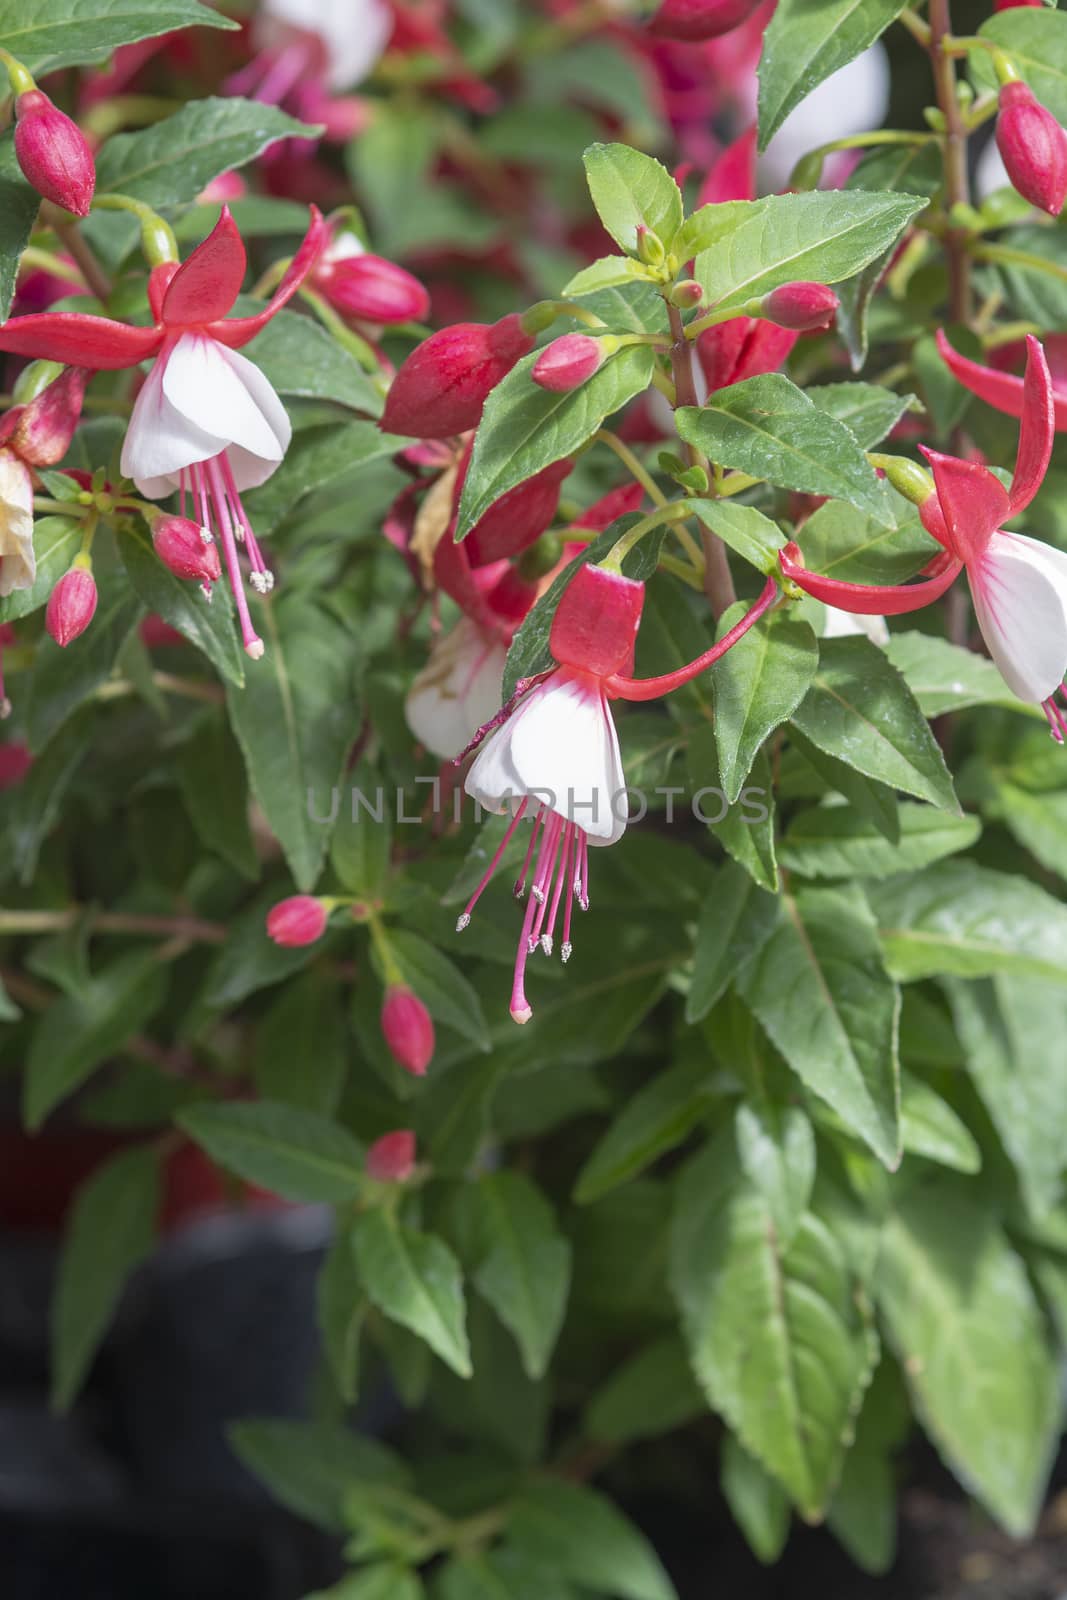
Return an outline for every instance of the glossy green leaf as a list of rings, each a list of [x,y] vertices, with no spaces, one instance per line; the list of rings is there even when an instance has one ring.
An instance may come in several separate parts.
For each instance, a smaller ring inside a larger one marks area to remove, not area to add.
[[[346,1493],[364,1482],[400,1489],[406,1487],[410,1477],[400,1458],[375,1439],[363,1436],[340,1424],[272,1418],[250,1418],[231,1423],[227,1429],[229,1443],[244,1466],[267,1485],[273,1496],[293,1513],[331,1532],[342,1532],[346,1526],[343,1511]]]
[[[894,515],[891,526],[858,512],[841,501],[828,501],[806,519],[798,534],[806,565],[812,570],[835,579],[856,583],[895,584],[911,578],[941,549],[925,532],[915,512],[897,497],[888,496]]]
[[[649,270],[643,263],[627,256],[611,256],[602,258],[575,274],[564,287],[562,293],[568,297],[584,295],[622,284],[649,281]]]
[[[791,1517],[789,1499],[780,1485],[740,1443],[734,1434],[727,1432],[723,1437],[721,1464],[720,1487],[733,1515],[753,1552],[762,1563],[769,1565],[777,1561],[787,1542]]]
[[[757,1102],[744,1102],[737,1109],[734,1126],[739,1161],[743,1172],[763,1199],[782,1247],[788,1247],[810,1202],[815,1175],[816,1156],[814,1132],[810,1120],[800,1108],[777,1105],[767,1098]]]
[[[882,441],[909,408],[913,396],[901,395],[871,383],[836,383],[815,386],[805,391],[817,407],[846,425],[864,450],[869,450]]]
[[[892,634],[887,651],[889,659],[902,675],[925,716],[932,717],[978,705],[1001,705],[1021,713],[1040,715],[1038,708],[1026,705],[1011,693],[996,667],[988,658],[939,638],[915,631]]]
[[[534,1380],[544,1376],[563,1321],[570,1281],[571,1247],[560,1231],[551,1206],[532,1181],[519,1173],[506,1171],[483,1177],[471,1193],[471,1204],[476,1212],[473,1282],[517,1340],[527,1376]]]
[[[684,1140],[710,1108],[712,1093],[710,1064],[681,1064],[658,1072],[631,1098],[602,1136],[580,1172],[575,1189],[575,1199],[582,1204],[589,1204],[633,1177]]]
[[[787,537],[776,523],[755,508],[739,504],[730,499],[718,500],[694,498],[689,507],[700,521],[737,553],[766,575],[776,575],[779,569],[778,554]]]
[[[0,622],[9,622],[30,614],[45,605],[56,583],[68,569],[81,547],[82,523],[59,515],[39,517],[35,520],[33,537],[37,567],[35,583],[26,589],[18,590],[0,599]],[[0,196],[2,196],[2,178],[0,178]]]
[[[334,1115],[343,1090],[348,1069],[349,1042],[339,1003],[339,987],[316,968],[280,987],[257,1032],[254,1074],[258,1091],[264,1099],[287,1104],[327,1117]]]
[[[9,315],[14,294],[21,255],[29,241],[40,204],[40,196],[23,177],[14,152],[13,130],[9,129],[0,137],[0,322],[5,321]],[[0,26],[0,38],[5,36]]]
[[[677,1600],[676,1591],[649,1542],[622,1514],[611,1501],[587,1485],[548,1477],[530,1482],[515,1499],[509,1523],[509,1536],[520,1551],[537,1555],[580,1586],[624,1600]]]
[[[652,158],[624,144],[594,144],[585,152],[584,159],[587,178],[594,205],[606,229],[626,251],[637,251],[638,227],[644,227],[657,236],[668,251],[683,219],[682,197],[677,185],[666,168]]]
[[[323,327],[308,316],[287,309],[277,313],[242,353],[255,362],[279,394],[333,402],[374,417],[380,415],[384,398],[354,356],[347,351]],[[366,432],[350,439],[350,467],[357,465],[360,459],[387,454],[399,447],[389,435],[380,434],[375,450]]]
[[[891,842],[869,821],[847,806],[822,806],[796,814],[779,846],[781,864],[805,877],[868,878],[884,879],[900,873],[920,870],[945,857],[970,848],[982,834],[978,818],[941,812],[914,802],[904,802],[899,809],[901,836],[897,844]]]
[[[1053,8],[1041,7],[1011,20],[1006,13],[988,16],[978,30],[980,36],[1005,51],[1021,76],[1037,98],[1060,123],[1067,123],[1067,16]],[[971,73],[984,89],[993,87],[996,82],[988,50],[974,50],[970,58]]]
[[[62,67],[102,61],[118,46],[190,26],[230,29],[238,24],[195,0],[33,0],[32,8],[17,0],[2,0],[0,7],[0,35],[6,48],[35,73],[53,72]]]
[[[142,615],[142,609],[121,571],[97,571],[98,602],[91,626],[69,648],[62,648],[49,637],[42,638],[36,651],[28,711],[28,732],[30,747],[41,752],[72,715],[91,698],[115,670],[118,658]]]
[[[672,1332],[649,1344],[621,1365],[593,1394],[584,1414],[584,1428],[590,1438],[616,1444],[662,1435],[704,1414],[707,1405],[695,1381],[681,1337]]]
[[[538,353],[527,355],[490,394],[477,433],[460,505],[455,533],[462,539],[501,496],[546,467],[576,452],[599,429],[604,419],[647,388],[651,380],[654,356],[647,346],[627,346],[610,358],[578,389],[562,393],[546,390],[533,383],[530,374]]]
[[[388,1317],[413,1331],[462,1378],[470,1378],[472,1371],[466,1325],[462,1275],[454,1254],[440,1238],[412,1230],[383,1209],[375,1209],[359,1217],[354,1236],[356,1259],[363,1287],[373,1304]]]
[[[60,1257],[51,1313],[52,1399],[57,1409],[66,1410],[77,1395],[130,1274],[149,1254],[153,1244],[160,1193],[159,1153],[146,1146],[120,1152],[98,1168],[76,1193]]]
[[[183,744],[177,755],[176,770],[186,808],[201,840],[249,879],[258,877],[259,864],[251,834],[248,812],[248,790],[241,755],[225,717],[219,713],[204,720],[192,738]]]
[[[156,556],[149,535],[141,523],[125,526],[119,542],[120,553],[132,587],[148,609],[161,617],[204,653],[221,676],[238,687],[244,685],[246,661],[235,626],[232,607],[225,583],[219,583],[209,601],[198,583],[178,578]]]
[[[815,8],[806,0],[782,0],[767,27],[759,69],[759,148],[763,150],[788,116],[816,87],[867,49],[891,25],[903,8],[904,0],[824,0]]]
[[[488,1028],[479,997],[457,964],[421,936],[397,928],[389,933],[390,946],[405,982],[413,989],[436,1020],[455,1029],[475,1047],[489,1049]],[[458,946],[457,956],[463,952]]]
[[[363,1149],[342,1126],[320,1115],[285,1103],[260,1100],[254,1102],[200,1103],[180,1112],[177,1119],[184,1132],[205,1150],[212,1159],[244,1180],[290,1200],[308,1203],[343,1203],[356,1197],[363,1177]]]
[[[956,1112],[922,1079],[906,1071],[902,1076],[901,1122],[903,1148],[907,1154],[918,1155],[959,1172],[974,1173],[982,1169],[981,1153],[977,1142]]]
[[[758,887],[746,871],[735,862],[727,862],[717,877],[714,891],[705,901],[698,924],[690,986],[686,1001],[686,1020],[691,1023],[701,1020],[721,997],[732,979],[769,938],[780,913],[779,900]]]
[[[726,798],[731,805],[739,798],[758,750],[771,733],[791,716],[806,694],[819,663],[819,646],[810,624],[783,611],[770,613],[761,618],[714,666],[711,673],[713,689],[720,778]],[[721,616],[717,631],[720,638],[743,617],[749,602],[739,602]]]
[[[888,498],[856,440],[846,426],[822,411],[783,374],[772,374],[748,379],[713,393],[702,408],[682,408],[675,413],[679,435],[720,465],[736,469],[785,488],[842,499],[886,525],[893,521]]]

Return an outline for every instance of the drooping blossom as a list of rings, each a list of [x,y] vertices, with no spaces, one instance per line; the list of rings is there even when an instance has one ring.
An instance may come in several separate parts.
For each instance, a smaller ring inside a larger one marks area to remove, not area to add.
[[[255,19],[255,40],[261,49],[273,54],[276,92],[288,70],[297,74],[311,70],[321,75],[332,90],[345,90],[361,82],[373,69],[389,41],[394,23],[388,0],[262,0]],[[293,52],[283,68],[286,50]],[[255,96],[262,100],[267,97],[261,92]]]
[[[43,91],[33,89],[17,95],[15,102],[14,148],[20,168],[32,187],[47,200],[80,217],[88,217],[95,186],[95,166],[91,149],[77,124],[57,107]]]
[[[323,251],[315,267],[312,278],[313,287],[346,319],[373,326],[399,324],[426,319],[430,309],[430,297],[422,283],[409,272],[390,261],[367,251],[353,232],[345,230],[335,236]]]
[[[682,685],[718,660],[774,602],[778,588],[769,580],[760,599],[724,638],[685,667],[657,678],[638,680],[629,676],[644,600],[644,585],[605,566],[580,566],[560,600],[550,630],[550,648],[558,667],[521,687],[519,697],[490,724],[465,780],[465,790],[487,810],[512,819],[483,877],[457,922],[459,932],[469,924],[473,909],[523,820],[532,825],[526,856],[515,891],[518,898],[530,887],[515,963],[510,1008],[513,1019],[524,1024],[533,1014],[524,990],[528,957],[539,948],[550,955],[561,923],[561,958],[567,962],[572,952],[572,909],[589,907],[589,847],[612,845],[623,836],[629,814],[618,739],[609,705],[610,699],[649,700]]]
[[[787,545],[779,557],[784,574],[825,603],[859,613],[898,614],[917,609],[942,595],[961,571],[966,571],[977,619],[990,654],[1011,690],[1023,701],[1043,705],[1054,737],[1061,743],[1067,734],[1067,719],[1057,701],[1067,669],[1067,554],[1039,540],[1003,530],[1003,523],[1027,508],[1039,489],[1051,456],[1055,417],[1051,378],[1041,345],[1031,336],[1023,388],[1019,445],[1011,486],[1007,490],[986,466],[925,449],[937,490],[918,508],[925,528],[945,549],[928,567],[923,581],[908,585],[870,586],[835,581],[805,570],[797,544]]]
[[[0,350],[72,363],[95,369],[118,370],[156,358],[135,402],[122,449],[121,468],[147,498],[161,498],[180,490],[183,516],[187,503],[205,531],[220,540],[247,653],[257,659],[264,651],[251,621],[241,575],[239,545],[243,545],[250,563],[252,588],[266,594],[274,583],[240,500],[241,491],[265,482],[281,463],[292,432],[287,414],[270,383],[253,363],[237,353],[289,301],[312,266],[324,239],[325,225],[315,207],[307,235],[271,300],[255,316],[226,317],[241,288],[246,266],[245,246],[226,206],[215,228],[182,265],[168,262],[153,269],[148,283],[153,325],[135,326],[82,313],[44,313],[13,319],[0,328]]]
[[[0,597],[30,587],[36,578],[36,564],[33,541],[33,505],[32,468],[57,464],[67,452],[80,416],[87,374],[83,369],[70,367],[27,404],[13,407],[0,418]]]
[[[389,391],[380,425],[386,432],[426,439],[445,438],[477,427],[488,394],[534,346],[535,338],[524,329],[520,315],[512,313],[493,324],[460,323],[439,330],[417,347],[399,369]]]
[[[57,644],[64,648],[78,638],[89,626],[97,609],[98,595],[96,583],[88,566],[75,563],[58,581],[53,588],[46,606],[46,629]]]

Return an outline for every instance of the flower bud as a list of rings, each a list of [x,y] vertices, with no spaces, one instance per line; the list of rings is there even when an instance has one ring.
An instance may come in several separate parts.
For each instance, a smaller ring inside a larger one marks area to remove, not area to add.
[[[561,483],[574,468],[571,460],[563,460],[552,464],[506,493],[491,505],[462,543],[471,566],[478,567],[516,555],[535,541],[551,524],[558,505]]]
[[[425,1006],[409,987],[402,984],[391,984],[386,991],[381,1013],[381,1028],[386,1043],[392,1055],[399,1065],[414,1076],[423,1076],[434,1053],[435,1035],[433,1022]]]
[[[794,282],[779,287],[763,298],[760,314],[763,318],[791,331],[802,332],[828,328],[831,324],[839,304],[837,295],[827,286],[812,282]]]
[[[544,389],[556,392],[566,392],[581,387],[600,367],[606,357],[602,341],[584,334],[572,333],[560,337],[551,342],[539,356],[532,369],[533,381]]]
[[[1029,87],[1019,79],[1003,84],[999,97],[1000,111],[996,127],[996,144],[1013,187],[1027,201],[1054,216],[1059,215],[1067,195],[1067,135],[1051,112],[1038,102]]]
[[[72,119],[58,109],[47,95],[37,89],[19,94],[15,104],[16,123],[14,141],[17,160],[26,179],[40,195],[73,214],[83,217],[89,215],[95,184],[95,168],[91,150],[81,131]]]
[[[411,1176],[415,1166],[416,1146],[416,1136],[412,1130],[400,1130],[382,1136],[371,1145],[366,1158],[366,1171],[368,1176],[378,1182],[406,1182]]]
[[[519,315],[510,314],[494,324],[460,323],[438,331],[416,348],[402,365],[389,390],[380,426],[387,432],[423,438],[445,438],[477,426],[488,394],[533,347],[534,339],[524,331]]]
[[[22,783],[33,763],[33,756],[28,746],[23,742],[0,743],[0,791],[11,789]]]
[[[68,367],[26,404],[12,409],[0,422],[0,441],[28,464],[36,467],[56,465],[67,453],[80,418],[84,392],[89,373],[84,368]]]
[[[704,291],[701,284],[696,279],[686,279],[676,284],[671,290],[668,298],[671,304],[683,310],[692,309],[702,303]]]
[[[387,325],[422,320],[429,314],[430,296],[420,281],[404,269],[381,257],[371,254],[353,254],[327,262],[316,272],[315,285],[324,296],[343,316],[370,323]]]
[[[761,4],[763,0],[664,0],[649,24],[649,32],[655,36],[691,42],[697,42],[717,37],[731,31],[745,21]]]
[[[47,603],[45,620],[47,631],[59,646],[66,647],[87,629],[95,613],[98,599],[97,587],[90,569],[74,565],[54,586]]]
[[[666,258],[666,250],[659,236],[644,224],[639,224],[636,230],[636,249],[638,257],[642,263],[654,267],[662,266]]]
[[[179,578],[212,583],[221,578],[221,565],[218,551],[210,531],[187,518],[175,515],[162,515],[155,519],[152,526],[152,539],[157,556],[170,571]]]
[[[279,902],[269,912],[266,919],[266,927],[269,937],[277,944],[284,947],[299,947],[315,943],[325,932],[328,920],[328,909],[322,900],[309,895],[296,895]]]

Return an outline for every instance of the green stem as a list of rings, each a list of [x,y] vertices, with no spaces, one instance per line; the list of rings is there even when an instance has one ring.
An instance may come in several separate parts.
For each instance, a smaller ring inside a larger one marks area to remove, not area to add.
[[[303,286],[299,291],[300,296],[340,345],[353,355],[367,373],[384,389],[379,363],[371,346],[345,324],[343,320],[325,300],[314,291]]]
[[[0,934],[35,934],[65,931],[86,920],[91,933],[140,934],[218,944],[223,943],[229,934],[226,925],[188,916],[168,917],[120,913],[96,912],[87,907],[75,906],[60,911],[28,910],[0,910]]]
[[[980,243],[972,246],[972,253],[975,259],[986,262],[1018,265],[1034,271],[1042,272],[1061,281],[1067,281],[1067,267],[1032,253],[1012,247],[998,244]]]
[[[967,156],[968,130],[959,101],[954,60],[943,48],[944,41],[952,36],[949,0],[929,0],[930,27],[929,52],[938,102],[945,124],[944,149],[945,209],[950,219],[955,206],[968,206],[970,202]],[[946,230],[945,243],[950,285],[950,315],[955,322],[970,323],[971,306],[969,239],[966,231],[951,226]]]
[[[704,592],[715,616],[720,615],[734,603],[736,596],[724,544],[712,531],[702,527],[701,532],[704,560]],[[674,342],[671,349],[671,360],[677,407],[694,407],[698,405],[693,368],[693,347],[686,337],[686,330],[678,309],[668,304],[669,323]],[[683,448],[688,465],[709,467],[693,444],[685,443]]]
[[[593,436],[593,440],[602,442],[610,448],[635,479],[645,490],[655,505],[666,506],[667,498],[631,449],[609,429],[601,429]]]
[[[661,505],[645,516],[617,541],[601,564],[606,570],[621,573],[623,560],[645,535],[659,526],[683,519],[688,515],[687,501],[682,500]]]

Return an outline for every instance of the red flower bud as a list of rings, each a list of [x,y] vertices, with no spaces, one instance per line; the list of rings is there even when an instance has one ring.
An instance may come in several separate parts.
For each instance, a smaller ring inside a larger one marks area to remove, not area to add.
[[[1054,216],[1059,215],[1067,195],[1067,134],[1049,110],[1039,103],[1028,86],[1019,80],[1002,85],[999,97],[1000,110],[996,127],[996,143],[1013,187],[1027,201]]]
[[[424,319],[429,313],[431,298],[421,282],[410,273],[386,259],[370,254],[356,254],[324,263],[316,273],[315,285],[330,303],[343,315],[354,319],[377,324],[393,324]]]
[[[518,554],[534,542],[552,522],[558,504],[561,483],[572,470],[573,462],[566,460],[553,464],[500,497],[486,512],[462,543],[471,566],[478,567]]]
[[[366,1169],[368,1176],[379,1182],[405,1182],[414,1171],[416,1151],[416,1136],[412,1130],[400,1130],[382,1136],[371,1145],[366,1158]]]
[[[153,523],[152,538],[157,556],[170,571],[179,578],[212,583],[221,578],[221,567],[219,554],[210,531],[187,518],[174,515],[162,515]]]
[[[1045,8],[1045,0],[994,0],[993,7],[994,13],[1014,8],[1025,7]]]
[[[33,763],[33,756],[25,742],[17,741],[0,745],[0,792],[17,786],[22,782]]]
[[[549,641],[551,653],[561,665],[572,666],[599,677],[608,677],[630,665],[644,601],[644,584],[603,568],[586,564],[579,569],[562,596],[552,621]]]
[[[839,305],[838,297],[829,287],[813,282],[795,282],[781,286],[765,296],[762,302],[762,316],[780,327],[800,332],[829,328]]]
[[[66,210],[84,218],[89,214],[95,183],[95,167],[90,147],[78,126],[39,89],[20,94],[15,102],[16,124],[14,139],[16,156],[24,176],[39,194]]]
[[[97,587],[91,571],[83,567],[72,567],[55,585],[48,600],[45,619],[48,632],[58,645],[66,647],[87,629],[95,613],[98,598]]]
[[[387,432],[423,438],[444,438],[477,426],[488,394],[534,346],[534,338],[524,332],[519,315],[512,313],[494,324],[460,323],[441,330],[419,345],[401,366],[390,388],[380,426]]]
[[[8,412],[0,422],[0,441],[31,466],[53,466],[61,460],[68,450],[80,418],[84,392],[89,373],[83,368],[68,367],[31,401]]]
[[[320,899],[307,895],[296,895],[279,902],[269,912],[266,919],[266,927],[269,937],[277,944],[284,947],[297,947],[312,944],[322,937],[328,922],[328,909]]]
[[[649,32],[660,37],[695,42],[711,39],[729,32],[745,21],[761,4],[763,0],[664,0],[649,24]]]
[[[583,334],[574,333],[561,336],[550,343],[535,362],[532,372],[534,382],[549,391],[566,392],[577,388],[583,384],[598,370],[606,358],[602,341]]]
[[[386,991],[381,1013],[381,1028],[388,1048],[399,1065],[414,1076],[423,1076],[434,1052],[435,1034],[433,1022],[424,1004],[407,985],[392,984]]]

